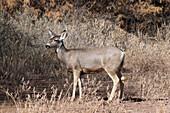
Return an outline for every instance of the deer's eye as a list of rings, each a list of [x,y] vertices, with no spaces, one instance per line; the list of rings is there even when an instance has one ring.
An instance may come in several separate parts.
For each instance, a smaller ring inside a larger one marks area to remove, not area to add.
[[[61,41],[57,40],[53,40],[58,43]]]

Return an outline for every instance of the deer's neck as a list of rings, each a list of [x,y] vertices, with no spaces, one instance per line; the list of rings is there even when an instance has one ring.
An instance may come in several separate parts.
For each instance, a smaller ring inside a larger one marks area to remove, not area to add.
[[[63,43],[60,48],[56,48],[56,51],[58,55],[58,57],[61,61],[65,63],[66,61],[66,56],[68,51],[65,47]]]

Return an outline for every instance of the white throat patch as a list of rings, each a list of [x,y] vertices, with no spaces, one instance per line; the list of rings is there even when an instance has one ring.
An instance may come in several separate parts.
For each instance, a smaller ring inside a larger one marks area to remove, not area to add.
[[[57,54],[59,52],[59,48],[57,48],[56,50]]]

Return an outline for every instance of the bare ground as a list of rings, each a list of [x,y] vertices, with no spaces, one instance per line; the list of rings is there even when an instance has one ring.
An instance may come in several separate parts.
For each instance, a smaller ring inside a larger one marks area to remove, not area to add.
[[[82,113],[103,112],[110,113],[114,112],[119,113],[170,113],[170,99],[154,100],[140,101],[134,102],[133,98],[130,100],[126,100],[121,103],[114,102],[108,103],[105,101],[90,101],[86,102],[78,101],[79,100],[72,102],[63,102],[63,100],[60,100],[62,101],[56,103],[56,105],[52,108],[48,108],[48,106],[46,106],[40,110],[42,112],[50,112],[50,111],[58,113],[62,112],[67,113]],[[16,107],[13,105],[2,104],[0,108],[1,113],[16,113],[17,111]],[[19,108],[19,111],[23,111],[26,113],[30,111],[29,109],[25,109],[23,106],[23,108]],[[40,106],[43,107],[44,107],[44,106]],[[36,110],[35,111],[36,113]]]

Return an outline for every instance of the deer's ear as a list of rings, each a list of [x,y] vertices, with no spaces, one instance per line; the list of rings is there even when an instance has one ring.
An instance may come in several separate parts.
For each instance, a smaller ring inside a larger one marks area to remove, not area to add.
[[[60,40],[64,40],[67,34],[67,30],[64,30],[60,37]]]
[[[50,30],[48,30],[49,33],[52,39],[53,38],[57,35],[55,33]]]

